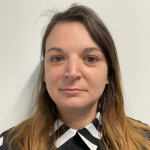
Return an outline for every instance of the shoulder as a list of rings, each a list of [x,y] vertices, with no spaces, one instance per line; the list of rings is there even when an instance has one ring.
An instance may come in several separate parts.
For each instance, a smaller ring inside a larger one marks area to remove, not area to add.
[[[131,120],[138,123],[145,125],[148,127],[149,127],[149,125],[143,122],[142,122],[139,120],[134,119],[130,117],[127,117],[127,121]]]
[[[134,123],[134,127],[137,128],[142,129],[143,133],[149,140],[150,142],[150,126],[147,124],[138,120],[131,118],[128,117],[128,119],[136,123],[135,125]],[[130,121],[130,123],[131,123],[131,122]]]
[[[0,134],[0,150],[8,150],[8,143],[7,138],[9,131],[13,128],[9,129]]]

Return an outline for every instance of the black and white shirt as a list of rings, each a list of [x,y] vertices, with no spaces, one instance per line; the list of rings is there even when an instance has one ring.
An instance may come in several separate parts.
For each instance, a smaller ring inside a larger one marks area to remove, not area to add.
[[[83,128],[79,130],[76,130],[71,128],[66,125],[59,119],[56,120],[54,126],[55,131],[56,135],[59,133],[59,138],[57,139],[56,146],[58,150],[104,150],[104,148],[102,148],[103,143],[101,137],[102,136],[100,131],[101,129],[101,115],[99,111],[98,111],[94,120],[89,124]],[[7,130],[0,135],[0,150],[8,150],[8,144],[6,141],[6,137],[8,133],[9,130]],[[63,132],[58,132],[62,129]]]

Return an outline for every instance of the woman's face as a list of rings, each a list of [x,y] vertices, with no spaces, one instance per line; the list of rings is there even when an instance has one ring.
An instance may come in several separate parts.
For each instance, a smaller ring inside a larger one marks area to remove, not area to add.
[[[67,22],[63,23],[59,23],[55,25],[47,39],[46,43],[45,64],[45,74],[44,81],[46,82],[46,86],[49,94],[55,103],[57,108],[64,109],[72,109],[89,108],[92,106],[97,105],[98,99],[102,94],[104,90],[105,86],[109,82],[107,78],[108,68],[105,58],[101,50],[97,45],[92,39],[86,28],[82,23],[76,22]]]

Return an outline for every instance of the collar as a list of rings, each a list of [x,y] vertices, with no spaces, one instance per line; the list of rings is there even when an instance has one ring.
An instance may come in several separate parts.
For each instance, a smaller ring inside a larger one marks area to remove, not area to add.
[[[56,147],[59,149],[68,149],[69,146],[73,140],[74,136],[78,134],[78,138],[79,136],[86,145],[87,145],[90,150],[97,150],[97,149],[99,146],[99,140],[100,140],[102,136],[100,132],[101,128],[101,116],[100,112],[97,112],[97,113],[94,120],[89,124],[83,128],[79,130],[76,130],[71,128],[66,125],[59,119],[56,120],[54,124],[54,127],[56,135],[58,135],[58,138],[56,142]]]

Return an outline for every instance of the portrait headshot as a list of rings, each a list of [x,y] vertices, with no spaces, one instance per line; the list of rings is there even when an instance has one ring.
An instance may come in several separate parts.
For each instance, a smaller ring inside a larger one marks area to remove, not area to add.
[[[1,41],[0,59],[1,71],[1,88],[0,131],[0,150],[150,150],[150,79],[150,46],[149,42],[150,34],[150,11],[149,7],[150,3],[148,0],[130,1],[123,1],[82,0],[78,1],[72,0],[53,1],[49,0],[37,1],[0,1],[1,19],[0,37]]]

